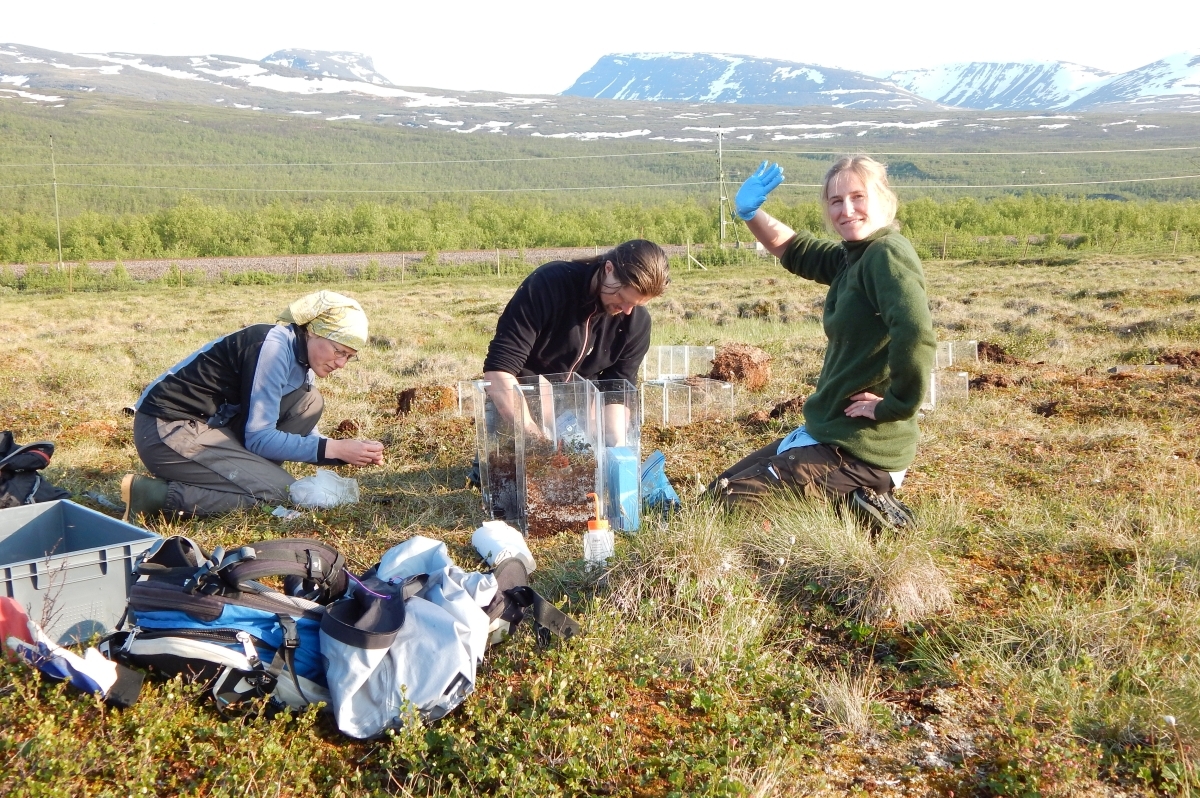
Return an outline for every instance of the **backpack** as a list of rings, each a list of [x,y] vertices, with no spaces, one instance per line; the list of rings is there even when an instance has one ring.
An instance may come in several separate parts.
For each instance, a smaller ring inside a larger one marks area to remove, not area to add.
[[[12,432],[6,431],[0,433],[0,509],[70,498],[70,492],[54,485],[43,478],[38,472],[48,465],[54,451],[54,444],[45,441],[22,445],[16,444]]]
[[[320,651],[319,631],[326,604],[344,594],[349,580],[343,555],[311,538],[262,541],[228,552],[219,546],[209,556],[190,538],[174,535],[139,560],[135,570],[140,579],[131,586],[125,620],[132,625],[109,636],[101,650],[116,661],[166,675],[180,674],[210,683],[212,695],[222,710],[252,697],[270,697],[274,703],[297,709],[329,698]],[[268,577],[283,577],[283,590],[276,590],[258,581]]]

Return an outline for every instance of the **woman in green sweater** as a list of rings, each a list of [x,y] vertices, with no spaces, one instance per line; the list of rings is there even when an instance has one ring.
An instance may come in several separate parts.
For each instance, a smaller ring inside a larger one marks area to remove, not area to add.
[[[934,360],[935,340],[920,260],[909,241],[899,233],[894,219],[898,200],[888,185],[885,166],[866,156],[841,157],[826,174],[821,198],[829,226],[840,235],[842,242],[819,239],[804,231],[798,233],[760,209],[768,194],[784,180],[779,165],[763,163],[738,191],[735,209],[757,239],[793,274],[829,286],[822,319],[828,343],[816,391],[804,402],[805,425],[731,466],[709,488],[729,504],[759,499],[778,490],[848,502],[875,527],[901,528],[912,524],[911,512],[892,495],[915,457],[919,432],[916,416],[927,389]]]

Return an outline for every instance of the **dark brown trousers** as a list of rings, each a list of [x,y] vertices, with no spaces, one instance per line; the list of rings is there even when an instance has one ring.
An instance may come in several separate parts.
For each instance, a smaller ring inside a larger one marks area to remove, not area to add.
[[[880,494],[892,492],[893,484],[889,472],[867,464],[834,445],[821,444],[792,448],[780,454],[775,453],[783,439],[778,439],[732,465],[708,486],[708,491],[728,504],[755,502],[779,491],[790,491],[808,498],[823,497],[837,502],[860,487],[867,487]]]

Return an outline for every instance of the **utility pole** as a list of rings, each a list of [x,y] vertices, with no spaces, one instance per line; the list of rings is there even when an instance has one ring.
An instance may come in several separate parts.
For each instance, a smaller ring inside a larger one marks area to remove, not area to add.
[[[723,132],[719,126],[718,131],[718,175],[719,197],[719,246],[723,247],[726,239],[726,223],[725,204],[727,200],[725,181],[725,175],[723,165]]]
[[[50,139],[50,147],[52,162],[52,179],[56,224],[58,256],[58,263],[60,271],[63,267],[63,262],[61,236],[61,226],[57,188],[56,167],[56,162],[54,154],[53,136],[51,134]]]
[[[728,201],[728,190],[726,182],[726,176],[723,164],[723,131],[719,126],[718,131],[718,175],[719,197],[719,245],[723,248],[727,237],[726,228],[733,216],[733,208],[727,210],[726,205]],[[734,237],[740,249],[740,238],[738,234],[736,221],[733,225]]]

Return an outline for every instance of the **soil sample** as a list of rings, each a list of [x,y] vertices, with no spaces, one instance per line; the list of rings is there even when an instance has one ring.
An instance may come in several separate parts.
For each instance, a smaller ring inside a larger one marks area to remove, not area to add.
[[[455,389],[449,386],[422,386],[414,388],[409,388],[399,393],[398,398],[397,414],[403,415],[415,412],[419,414],[429,415],[455,408],[457,403],[457,397]]]
[[[490,458],[488,464],[488,484],[492,505],[492,511],[495,518],[514,523],[518,521],[520,495],[517,487],[515,458],[509,454],[504,456],[495,456]]]
[[[1175,365],[1185,370],[1194,369],[1200,369],[1200,350],[1194,350],[1190,352],[1166,352],[1158,356],[1153,362],[1153,364],[1160,365]]]
[[[712,379],[741,384],[751,391],[761,390],[770,381],[770,355],[762,349],[744,344],[728,344],[720,349],[714,358],[712,370],[709,375]]]
[[[556,450],[547,443],[526,448],[526,491],[525,504],[527,537],[539,537],[555,535],[565,532],[583,533],[587,528],[587,521],[592,517],[593,505],[587,494],[596,491],[596,458],[590,446],[574,446],[567,444]]]
[[[1004,348],[997,344],[986,341],[978,341],[978,356],[980,360],[1005,365],[1022,365],[1023,361],[1009,354]]]
[[[780,402],[775,405],[769,413],[769,417],[773,419],[781,417],[790,414],[797,414],[802,413],[802,409],[806,398],[803,394]]]
[[[360,433],[360,425],[355,421],[351,419],[344,419],[336,428],[330,437],[337,439],[353,439]]]

